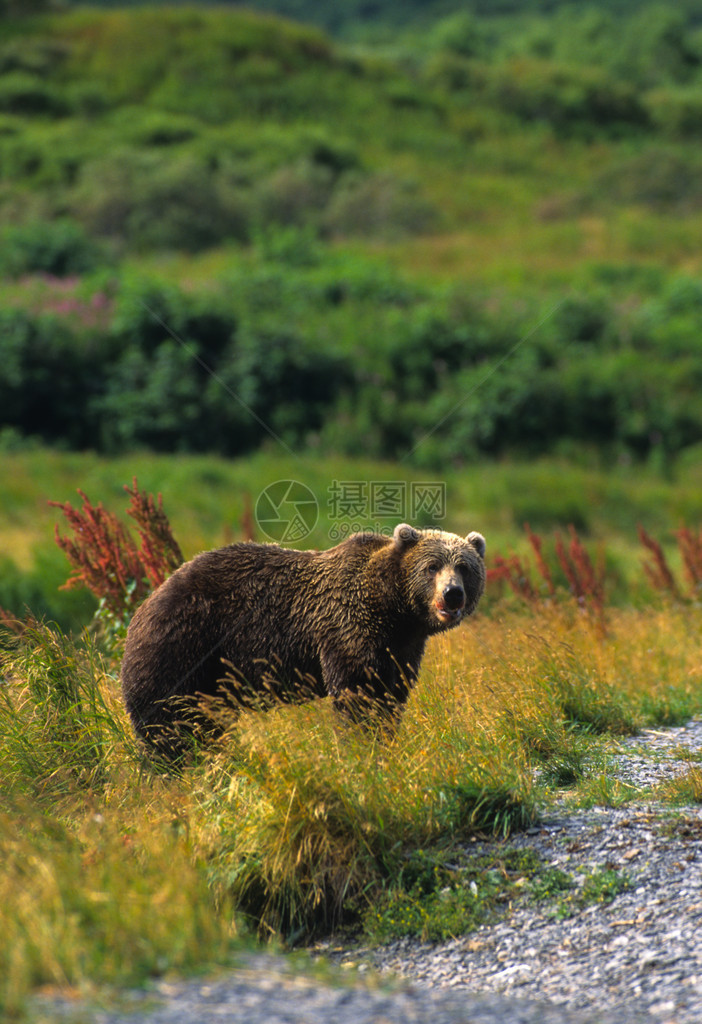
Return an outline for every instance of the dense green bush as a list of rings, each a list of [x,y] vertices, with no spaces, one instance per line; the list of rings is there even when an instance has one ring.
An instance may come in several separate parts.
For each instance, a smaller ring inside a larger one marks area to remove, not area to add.
[[[126,149],[86,163],[71,197],[72,211],[94,234],[122,239],[134,248],[170,248],[195,251],[229,239],[246,240],[249,231],[248,216],[244,196],[234,188],[227,188],[223,181],[194,156]]]
[[[307,341],[304,335],[292,328],[282,318],[279,323],[269,319],[260,325],[245,324],[237,336],[228,371],[237,399],[255,414],[260,429],[256,431],[258,441],[266,438],[265,424],[286,441],[293,444],[303,441],[320,427],[325,413],[329,411],[341,389],[352,377],[352,370],[346,359],[332,350],[321,351]]]
[[[15,71],[0,75],[0,111],[13,114],[60,116],[68,112],[68,105],[59,91],[52,85],[39,76],[22,71]]]
[[[93,405],[94,412],[100,423],[102,445],[109,451],[115,452],[140,448],[149,448],[159,451],[194,450],[202,442],[203,410],[196,365],[190,351],[172,340],[166,339],[150,355],[135,346],[126,348],[111,368],[104,394],[97,395]]]
[[[633,12],[626,22],[624,31],[620,39],[613,41],[616,48],[612,62],[617,73],[642,87],[650,87],[660,83],[685,83],[690,81],[702,67],[702,49],[699,36],[691,31],[684,13],[672,6],[654,3],[643,5]]]
[[[89,403],[92,394],[102,387],[101,374],[106,368],[96,340],[77,332],[61,317],[45,315],[32,316],[23,311],[0,311],[0,364],[4,368],[0,380],[0,406],[2,410],[2,425],[16,428],[27,436],[39,437],[47,442],[77,448],[91,447],[94,439],[94,426]]]
[[[10,72],[21,71],[40,76],[47,76],[56,72],[67,55],[67,47],[61,40],[40,35],[36,35],[26,32],[26,23],[19,32],[8,31],[5,40],[0,47],[0,76]],[[23,7],[28,8],[31,3],[22,3]]]
[[[334,190],[334,174],[330,168],[310,161],[303,161],[279,167],[264,179],[257,187],[256,196],[261,222],[265,224],[300,227],[308,223],[318,224]]]
[[[220,299],[187,296],[178,289],[127,279],[116,296],[110,324],[86,331],[63,315],[32,315],[19,311],[3,313],[0,319],[0,356],[6,371],[0,384],[2,425],[49,442],[78,447],[96,447],[113,452],[145,447],[163,451],[212,451],[234,455],[251,449],[272,435],[294,445],[318,430],[341,389],[352,377],[347,361],[335,351],[322,352],[291,326],[282,307],[274,318],[269,313],[253,315],[251,306],[237,311]]]
[[[0,273],[11,277],[38,272],[60,277],[89,273],[109,262],[106,250],[86,234],[79,224],[67,217],[52,221],[33,221],[18,225],[6,226],[0,233]]]
[[[656,293],[643,302],[618,304],[599,287],[568,294],[546,307],[509,291],[468,298],[463,290],[417,288],[358,259],[329,255],[315,238],[294,232],[261,237],[258,259],[227,275],[218,288],[192,292],[136,276],[124,275],[97,320],[55,311],[52,315],[6,310],[0,321],[0,357],[6,370],[0,382],[1,426],[54,443],[117,452],[143,447],[161,451],[209,451],[235,456],[276,438],[290,449],[315,443],[332,450],[429,461],[463,463],[481,455],[536,454],[560,449],[566,442],[647,457],[657,450],[669,458],[702,440],[699,356],[701,283],[690,277],[663,278]],[[81,308],[93,309],[87,292]]]
[[[653,145],[645,148],[633,155],[625,157],[601,172],[596,179],[594,189],[597,195],[605,197],[609,203],[630,204],[641,204],[654,209],[681,213],[702,206],[702,161],[696,152],[684,151],[671,145]]]
[[[408,182],[399,180],[392,174],[379,174],[372,176],[348,177],[332,197],[324,216],[324,227],[329,234],[345,237],[361,236],[370,237],[391,238],[428,232],[435,228],[438,222],[438,210]]]
[[[645,103],[652,121],[662,134],[677,139],[693,138],[698,139],[702,134],[702,90],[696,86],[662,88],[650,91],[645,98]]]
[[[635,90],[625,82],[619,81],[597,68],[580,67],[530,58],[516,58],[497,66],[486,66],[477,82],[479,91],[488,101],[523,119],[549,123],[560,135],[591,135],[645,126],[647,114]]]
[[[221,181],[207,173],[206,169],[194,158],[184,155],[179,158],[164,159],[141,183],[135,176],[128,201],[125,233],[127,240],[139,248],[176,249],[195,251],[212,246],[223,240],[236,239],[243,241],[249,236],[245,198],[234,189],[227,189]]]
[[[634,88],[597,67],[586,67],[529,56],[514,56],[498,63],[466,58],[449,51],[436,53],[426,62],[425,73],[428,84],[448,90],[461,102],[473,108],[490,110],[493,129],[500,124],[500,116],[509,115],[524,122],[547,124],[561,137],[589,138],[624,135],[645,128],[649,122],[649,111]]]

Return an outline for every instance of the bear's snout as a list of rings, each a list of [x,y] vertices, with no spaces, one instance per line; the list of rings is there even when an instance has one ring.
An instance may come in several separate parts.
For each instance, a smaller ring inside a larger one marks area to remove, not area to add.
[[[463,587],[454,577],[438,587],[438,592],[434,603],[437,617],[444,626],[450,626],[458,624],[462,618],[466,603],[466,595]]]
[[[457,585],[449,585],[444,590],[442,596],[445,607],[450,611],[457,611],[463,608],[465,604],[465,593],[462,587]]]

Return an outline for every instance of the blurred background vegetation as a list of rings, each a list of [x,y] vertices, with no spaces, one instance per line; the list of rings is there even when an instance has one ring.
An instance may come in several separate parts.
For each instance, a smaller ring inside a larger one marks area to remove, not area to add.
[[[614,501],[593,507],[591,494],[620,493],[616,477],[638,507],[645,478],[659,497],[643,518],[654,529],[663,506],[677,516],[699,483],[702,436],[702,155],[702,1],[688,0],[669,6],[629,1],[582,5],[507,0],[319,3],[308,0],[260,0],[247,5],[20,3],[4,0],[0,25],[0,448],[6,469],[21,478],[31,464],[47,488],[58,452],[89,452],[133,465],[136,452],[248,459],[243,488],[253,492],[285,450],[348,474],[357,455],[382,462],[386,476],[411,473],[447,480],[458,496],[451,518],[476,508],[504,531],[496,507],[474,493],[476,478],[497,480],[502,465],[533,464],[518,495],[507,481],[497,486],[509,520],[619,529]],[[27,529],[18,551],[10,540],[24,528],[8,510],[3,532],[8,568],[0,601],[16,606],[27,583]],[[240,473],[223,462],[210,491],[214,505]],[[301,475],[290,460],[278,470],[284,477]],[[69,499],[58,478],[53,498]]]

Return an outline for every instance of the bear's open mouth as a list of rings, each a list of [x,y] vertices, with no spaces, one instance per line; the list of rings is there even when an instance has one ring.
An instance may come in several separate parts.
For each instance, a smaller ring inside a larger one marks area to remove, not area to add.
[[[461,607],[454,610],[447,608],[443,601],[437,600],[435,603],[435,608],[438,618],[443,622],[458,622],[462,618],[464,611],[464,606]]]

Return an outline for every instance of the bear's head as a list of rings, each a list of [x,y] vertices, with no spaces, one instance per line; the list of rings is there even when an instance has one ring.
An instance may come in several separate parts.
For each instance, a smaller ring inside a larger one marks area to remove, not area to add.
[[[486,546],[484,537],[480,533],[471,532],[464,538],[454,534],[434,529],[418,530],[404,523],[396,527],[393,534],[393,547],[400,557],[407,598],[414,612],[423,620],[428,633],[437,633],[454,627],[474,611],[484,590],[486,576],[484,562]]]

